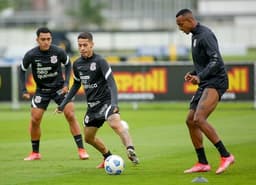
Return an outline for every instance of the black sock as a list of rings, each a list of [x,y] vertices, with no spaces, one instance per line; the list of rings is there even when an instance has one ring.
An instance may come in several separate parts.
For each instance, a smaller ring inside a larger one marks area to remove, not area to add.
[[[219,152],[221,156],[222,157],[226,157],[230,156],[230,154],[226,149],[223,143],[221,142],[223,141],[221,141],[217,142],[216,144],[214,144],[217,149]]]
[[[81,134],[79,135],[73,136],[76,144],[78,148],[84,148],[83,143],[82,135]]]
[[[129,149],[135,150],[134,146],[128,146],[126,149],[128,150]]]
[[[36,140],[32,141],[34,140],[31,141],[32,145],[32,151],[36,153],[39,153],[39,148],[40,140]]]
[[[197,156],[198,158],[198,162],[204,164],[208,164],[208,163],[205,153],[203,146],[202,148],[200,148],[196,149]]]
[[[103,154],[104,159],[105,159],[111,155],[113,154],[109,151],[107,153]]]

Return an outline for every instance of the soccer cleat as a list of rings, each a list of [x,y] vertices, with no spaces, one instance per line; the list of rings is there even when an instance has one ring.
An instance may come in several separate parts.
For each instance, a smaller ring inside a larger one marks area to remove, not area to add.
[[[104,168],[104,161],[105,163],[104,159],[100,164],[95,167],[99,169]]]
[[[209,164],[204,164],[197,162],[199,163],[197,163],[191,168],[184,171],[184,173],[192,173],[203,172],[207,172],[211,170],[211,168]]]
[[[38,160],[42,159],[41,158],[41,154],[40,153],[32,152],[31,152],[28,157],[24,158],[25,161]]]
[[[228,157],[221,157],[220,165],[218,169],[216,170],[216,174],[220,174],[224,172],[229,166],[235,162],[235,159],[233,155],[232,154]]]
[[[84,148],[79,148],[78,151],[79,157],[82,161],[83,160],[89,159],[89,155]]]
[[[137,156],[136,155],[135,151],[133,149],[129,148],[128,150],[127,148],[127,154],[129,159],[135,164],[139,164],[139,160]]]

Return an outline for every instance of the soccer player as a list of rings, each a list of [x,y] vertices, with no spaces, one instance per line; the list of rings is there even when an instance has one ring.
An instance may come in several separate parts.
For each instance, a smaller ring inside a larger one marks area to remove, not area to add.
[[[210,29],[205,26],[200,24],[194,17],[191,10],[187,9],[181,9],[176,15],[176,22],[180,30],[187,34],[192,33],[192,55],[194,66],[194,71],[188,72],[184,77],[185,81],[190,82],[193,84],[198,85],[198,88],[190,103],[190,109],[187,116],[186,122],[190,135],[193,144],[199,161],[191,168],[184,171],[184,173],[205,172],[210,171],[211,167],[208,163],[203,146],[203,133],[208,138],[218,151],[221,157],[220,164],[215,174],[219,174],[225,171],[235,160],[233,155],[229,153],[213,127],[207,120],[209,116],[215,109],[222,96],[228,87],[228,77],[225,68],[218,46],[217,40],[214,33]]]
[[[71,68],[71,64],[69,58],[66,54],[65,51],[58,47],[51,44],[52,42],[52,34],[50,30],[45,27],[41,27],[36,32],[37,36],[36,40],[38,45],[30,50],[26,53],[20,66],[20,80],[24,99],[30,99],[30,95],[27,91],[25,84],[26,79],[25,76],[26,72],[30,65],[31,65],[32,74],[36,84],[36,92],[32,98],[31,105],[31,115],[29,127],[32,145],[32,152],[23,160],[38,160],[41,158],[41,154],[39,152],[39,146],[40,142],[41,130],[40,126],[43,115],[49,104],[52,99],[58,104],[62,102],[65,97],[65,95],[68,91],[68,87],[70,76]],[[81,159],[88,159],[89,155],[84,148],[79,124],[74,114],[74,104],[70,101],[65,108],[64,113],[65,117],[69,124],[71,132],[74,138],[76,144],[78,148],[78,154]],[[62,67],[64,64],[65,70],[65,79],[63,79]]]
[[[103,124],[106,120],[108,122],[110,127],[119,135],[123,143],[127,150],[128,158],[135,164],[139,163],[131,137],[127,129],[121,124],[121,120],[119,112],[118,102],[117,95],[118,94],[116,85],[111,68],[106,61],[106,60],[99,55],[95,53],[93,49],[94,47],[93,37],[91,33],[87,32],[79,33],[78,40],[78,46],[81,57],[76,60],[73,65],[74,83],[67,96],[61,104],[55,111],[60,113],[76,93],[82,84],[84,88],[87,102],[87,110],[86,114],[84,118],[84,129],[85,141],[91,145],[95,148],[102,154],[104,159],[111,155],[110,151],[105,145],[102,140],[97,137],[96,136],[98,130]],[[97,166],[97,168],[104,168],[104,161]]]

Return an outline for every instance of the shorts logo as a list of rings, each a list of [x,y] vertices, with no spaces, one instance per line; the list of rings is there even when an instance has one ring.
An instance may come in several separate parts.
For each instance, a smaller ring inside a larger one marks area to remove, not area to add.
[[[96,69],[96,63],[94,61],[92,64],[91,62],[90,69],[91,71],[95,71]]]
[[[88,123],[89,121],[89,116],[87,114],[84,120],[85,123]]]
[[[57,64],[58,58],[57,60],[57,56],[53,55],[55,56],[51,56],[50,59],[51,63],[55,64],[56,62]]]
[[[42,101],[42,97],[38,96],[35,96],[34,101],[35,99],[35,103],[40,103]]]

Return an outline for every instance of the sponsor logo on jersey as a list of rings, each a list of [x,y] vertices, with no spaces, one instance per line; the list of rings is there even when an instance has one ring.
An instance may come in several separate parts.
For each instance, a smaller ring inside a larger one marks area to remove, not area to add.
[[[96,63],[94,61],[92,64],[91,62],[90,69],[91,71],[95,71],[96,69]]]
[[[55,56],[51,56],[50,59],[51,63],[55,64],[56,62],[57,64],[58,58],[57,60],[57,56],[53,55]]]
[[[90,76],[86,75],[87,76],[80,76],[81,81],[82,80],[86,80],[90,79]],[[80,73],[80,75],[81,75],[81,74]]]
[[[97,88],[97,84],[95,83],[93,84],[86,84],[83,86],[87,89]]]
[[[37,63],[37,67],[42,67],[42,64],[40,63]],[[37,62],[37,60],[34,61]],[[40,62],[40,60],[38,61]]]
[[[88,106],[91,108],[92,108],[99,104],[100,103],[102,102],[98,101],[95,101],[97,102],[88,102]]]

